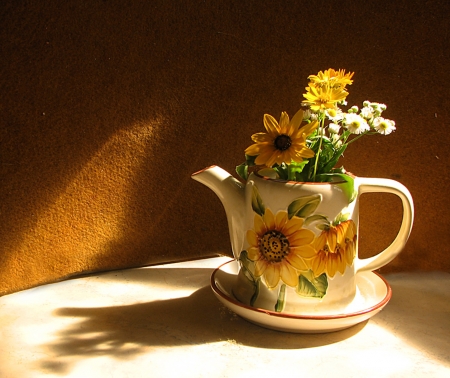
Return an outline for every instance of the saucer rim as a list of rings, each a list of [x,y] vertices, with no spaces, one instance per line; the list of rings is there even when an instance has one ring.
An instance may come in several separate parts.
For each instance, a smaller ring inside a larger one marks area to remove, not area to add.
[[[386,287],[386,294],[382,300],[376,304],[367,308],[357,311],[347,313],[343,313],[322,315],[300,314],[288,312],[277,312],[257,307],[252,307],[243,303],[223,292],[216,284],[215,280],[217,273],[223,269],[225,265],[237,263],[233,258],[232,260],[226,262],[215,268],[210,277],[210,284],[213,291],[226,301],[234,305],[250,311],[260,313],[274,317],[302,320],[335,320],[356,317],[369,314],[373,312],[377,312],[383,308],[388,303],[392,296],[392,289],[387,280],[378,273],[373,271],[367,272],[376,276],[383,282]]]

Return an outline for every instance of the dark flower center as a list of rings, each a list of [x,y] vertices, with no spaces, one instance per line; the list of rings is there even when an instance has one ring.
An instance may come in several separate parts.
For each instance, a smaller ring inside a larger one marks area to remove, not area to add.
[[[285,235],[280,232],[276,230],[270,230],[265,233],[259,241],[259,247],[260,251],[265,258],[269,262],[281,262],[289,253],[289,241]]]
[[[285,151],[286,150],[290,147],[292,143],[291,139],[288,135],[282,134],[278,136],[277,137],[274,141],[275,148],[281,151]]]

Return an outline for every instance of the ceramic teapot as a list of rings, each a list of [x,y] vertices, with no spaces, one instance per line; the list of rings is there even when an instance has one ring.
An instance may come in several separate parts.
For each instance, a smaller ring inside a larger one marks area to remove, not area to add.
[[[234,258],[239,262],[240,270],[233,289],[234,296],[244,304],[273,311],[309,314],[323,314],[340,312],[354,300],[356,292],[355,277],[359,272],[376,270],[392,261],[403,249],[409,237],[413,223],[414,210],[412,197],[406,187],[396,181],[388,179],[353,177],[345,175],[346,179],[329,182],[311,182],[305,183],[285,181],[265,175],[263,171],[251,173],[247,181],[243,183],[218,166],[212,166],[193,174],[192,178],[213,190],[221,201],[226,213]],[[396,194],[402,201],[403,217],[399,231],[393,242],[384,250],[372,257],[364,259],[358,257],[359,196],[369,192],[383,192]]]

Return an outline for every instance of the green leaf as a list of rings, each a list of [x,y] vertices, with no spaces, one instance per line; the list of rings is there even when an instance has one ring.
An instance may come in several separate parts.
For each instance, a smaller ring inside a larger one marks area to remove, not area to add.
[[[330,222],[326,216],[317,214],[315,215],[313,215],[305,219],[304,225],[307,226],[311,225],[313,223],[318,223],[318,225],[316,225],[316,227],[321,229],[326,228],[324,229],[329,228],[330,224]]]
[[[304,160],[300,163],[297,163],[293,162],[289,165],[288,170],[288,180],[293,181],[298,181],[304,168],[307,164],[309,160]]]
[[[280,165],[277,164],[273,166],[273,168],[277,173],[281,180],[288,180],[288,166],[284,163],[283,163]]]
[[[262,216],[264,215],[265,211],[265,207],[263,203],[262,199],[256,186],[257,185],[253,185],[252,190],[252,208],[254,212]]]
[[[322,199],[322,197],[319,193],[314,195],[301,197],[295,200],[288,206],[288,216],[290,220],[294,215],[301,218],[305,218],[309,216],[316,210]]]
[[[335,226],[339,224],[348,220],[350,216],[350,213],[344,213],[340,212],[336,217],[333,222],[334,227]]]
[[[255,161],[257,157],[258,156],[255,156],[245,155],[246,160],[246,164],[250,167],[251,166],[255,166]]]
[[[337,163],[339,159],[342,155],[347,147],[347,144],[343,144],[338,150],[335,150],[333,155],[329,161],[324,165],[321,171],[322,173],[326,173],[330,172]]]
[[[250,267],[250,266],[253,262],[248,258],[248,254],[246,250],[242,250],[239,256],[239,262],[241,266],[241,269],[243,269],[247,272],[245,272],[246,277],[253,281],[255,281],[255,278],[251,272]],[[247,273],[248,271],[248,275]]]
[[[357,193],[354,186],[354,179],[350,176],[346,174],[342,173],[325,173],[316,176],[316,181],[325,182],[336,182],[336,185],[341,188],[341,189],[347,197],[350,204],[356,197]]]
[[[255,165],[255,159],[258,157],[256,156],[245,155],[246,161],[236,167],[236,171],[239,176],[244,180],[248,180],[248,167],[256,166]]]
[[[253,263],[248,257],[248,254],[246,250],[242,250],[240,254],[239,259],[239,263],[241,268],[239,274],[242,274],[246,280],[237,288],[233,289],[233,294],[240,300],[253,306],[255,302],[258,297],[260,290],[260,283],[261,279],[259,277],[255,277],[252,271]],[[237,291],[234,290],[237,289]]]
[[[275,312],[280,312],[284,310],[286,301],[286,285],[284,284],[282,284],[279,292],[277,301],[275,305]]]
[[[243,163],[236,167],[236,171],[237,173],[242,179],[247,180],[248,178],[248,165],[245,163]]]
[[[307,297],[319,298],[323,298],[327,292],[328,284],[327,275],[324,273],[315,278],[313,273],[310,269],[308,272],[304,273],[299,276],[299,282],[296,291],[299,295]]]
[[[354,183],[354,179],[350,176],[346,174],[334,174],[334,176],[336,176],[340,178],[346,182],[337,185],[340,187],[347,197],[350,203],[355,200],[357,196],[357,192],[355,189]]]

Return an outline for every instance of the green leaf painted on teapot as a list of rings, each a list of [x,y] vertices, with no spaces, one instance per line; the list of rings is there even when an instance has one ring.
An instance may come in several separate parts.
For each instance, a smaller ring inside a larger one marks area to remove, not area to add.
[[[294,215],[301,218],[305,218],[309,216],[314,213],[321,201],[322,197],[319,193],[314,195],[301,197],[295,200],[289,205],[288,210],[288,216],[290,220]]]
[[[354,184],[354,179],[350,176],[346,174],[334,174],[346,182],[342,183],[338,184],[338,185],[343,191],[346,195],[349,201],[350,202],[354,201],[357,195]]]
[[[317,175],[317,180],[323,182],[336,182],[336,184],[343,192],[346,196],[350,204],[356,198],[357,194],[354,185],[354,178],[344,173],[325,173],[323,174]]]
[[[265,211],[265,207],[261,197],[257,188],[254,184],[252,190],[252,208],[254,212],[262,216],[264,215]]]
[[[329,228],[330,224],[330,222],[326,216],[318,214],[315,214],[305,219],[304,225],[307,226],[312,225],[310,224],[316,223],[316,228],[320,229],[324,229]]]
[[[239,256],[239,262],[242,270],[244,270],[245,276],[251,281],[255,281],[255,278],[252,272],[252,270],[250,266],[253,265],[253,261],[252,261],[248,258],[248,254],[246,250],[241,251],[241,252]]]
[[[241,268],[240,273],[246,278],[246,282],[245,287],[240,287],[242,293],[233,293],[239,297],[243,296],[247,296],[245,292],[250,296],[249,303],[252,307],[259,295],[260,287],[260,283],[261,279],[254,276],[252,267],[254,263],[248,258],[248,254],[246,250],[242,250],[240,254],[239,259],[240,266]]]
[[[275,310],[276,312],[280,312],[284,310],[286,302],[286,285],[284,284],[282,284],[280,288],[277,301],[275,305]]]
[[[328,286],[328,282],[327,275],[324,273],[317,277],[314,276],[313,272],[310,270],[305,273],[302,273],[299,277],[299,282],[296,291],[298,294],[307,297],[322,298],[326,293]]]

